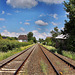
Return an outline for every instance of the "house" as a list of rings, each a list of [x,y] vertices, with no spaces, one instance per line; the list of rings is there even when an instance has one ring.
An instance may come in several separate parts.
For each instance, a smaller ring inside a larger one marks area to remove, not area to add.
[[[66,35],[60,34],[62,35],[58,35],[55,39],[56,39],[56,47],[59,48],[57,47],[62,46],[63,49],[67,48],[66,47],[65,43],[67,39],[65,36]]]
[[[28,39],[27,35],[19,35],[18,40],[20,42],[27,42],[28,40]]]

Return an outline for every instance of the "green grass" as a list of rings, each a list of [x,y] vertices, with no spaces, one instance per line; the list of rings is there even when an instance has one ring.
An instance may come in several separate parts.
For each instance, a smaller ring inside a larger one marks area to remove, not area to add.
[[[18,48],[17,48],[11,51],[10,50],[7,52],[0,52],[0,61],[5,59],[11,56],[24,50],[32,46],[33,45],[35,45],[33,44],[31,45],[26,46]]]
[[[45,75],[47,75],[47,70],[48,72],[47,68],[47,64],[42,60],[41,59],[40,65],[42,70]]]
[[[51,51],[52,52],[57,53],[57,49],[56,48],[51,46],[43,45],[45,47]]]
[[[63,50],[61,51],[62,53],[61,54],[64,56],[68,57],[74,60],[75,60],[75,52],[67,51]],[[61,50],[57,50],[55,47],[44,45],[42,45],[51,51],[52,52],[60,54],[60,51]]]
[[[62,55],[63,55],[72,59],[75,60],[75,52],[67,51],[62,51]]]

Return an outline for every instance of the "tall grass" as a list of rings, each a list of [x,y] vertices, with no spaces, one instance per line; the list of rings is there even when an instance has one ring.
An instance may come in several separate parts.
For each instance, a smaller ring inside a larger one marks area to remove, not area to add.
[[[64,51],[63,49],[62,54],[63,55],[72,59],[75,60],[75,52],[68,51]]]
[[[50,51],[55,53],[62,54],[62,55],[72,59],[75,60],[75,52],[62,50],[62,51],[59,50],[54,47],[50,46],[42,45],[45,47],[50,50]]]
[[[26,46],[18,48],[17,48],[11,51],[10,50],[7,52],[0,52],[0,61],[5,59],[8,58],[8,57],[20,52],[32,46],[33,45],[35,45],[33,44],[31,45]]]

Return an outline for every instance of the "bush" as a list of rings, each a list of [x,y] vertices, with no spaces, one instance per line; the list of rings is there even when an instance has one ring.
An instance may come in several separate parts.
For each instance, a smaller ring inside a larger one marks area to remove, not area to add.
[[[18,48],[22,46],[26,46],[32,44],[28,42],[19,42],[15,40],[2,39],[0,41],[0,51],[5,52],[9,51],[7,50],[12,50],[14,48]]]

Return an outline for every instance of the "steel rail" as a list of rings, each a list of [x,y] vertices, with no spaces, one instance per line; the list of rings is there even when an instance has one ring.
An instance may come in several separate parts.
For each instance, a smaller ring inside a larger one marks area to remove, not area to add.
[[[7,64],[16,58],[24,53],[28,50],[34,46],[32,46],[28,48],[19,54],[8,61],[4,63],[1,65],[0,64],[0,69]]]
[[[53,68],[57,75],[61,75],[60,74],[56,69],[52,63],[43,50],[40,46],[39,44],[39,46],[47,59],[48,60],[50,64]]]
[[[35,49],[33,48],[31,52],[30,52],[26,58],[16,71],[13,75],[17,75],[20,70],[27,60],[33,51]]]
[[[42,47],[46,49],[46,50],[50,52],[57,57],[63,61],[67,64],[71,66],[69,67],[73,67],[71,68],[75,69],[75,66],[70,63],[57,55],[56,54],[52,52],[48,49],[41,45]]]

